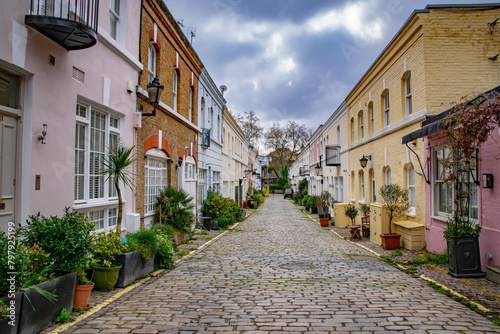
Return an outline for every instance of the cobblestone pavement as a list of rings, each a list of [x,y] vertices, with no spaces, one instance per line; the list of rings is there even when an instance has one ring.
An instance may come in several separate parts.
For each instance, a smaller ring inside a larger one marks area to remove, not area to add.
[[[421,281],[406,274],[381,261],[371,253],[326,231],[301,213],[290,201],[278,196],[271,196],[249,219],[163,276],[150,280],[63,333],[300,333],[306,332],[325,333],[335,332],[346,333],[399,331],[406,333],[500,333],[500,327],[462,305],[436,292]]]

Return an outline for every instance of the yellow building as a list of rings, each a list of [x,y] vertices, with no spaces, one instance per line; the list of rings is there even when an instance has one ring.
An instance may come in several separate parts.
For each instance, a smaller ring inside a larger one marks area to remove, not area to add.
[[[424,165],[423,139],[404,146],[401,140],[403,136],[418,129],[428,114],[438,114],[468,94],[486,91],[500,84],[498,56],[500,41],[500,23],[494,23],[500,15],[500,5],[496,4],[484,5],[429,5],[423,10],[416,10],[410,17],[372,65],[346,97],[348,125],[348,165],[350,201],[357,203],[370,203],[378,201],[380,186],[398,183],[409,190],[412,205],[407,220],[425,224],[425,183],[431,176]],[[368,158],[367,166],[363,169],[359,161],[364,157]],[[412,150],[417,154],[422,164],[422,169],[416,156]]]

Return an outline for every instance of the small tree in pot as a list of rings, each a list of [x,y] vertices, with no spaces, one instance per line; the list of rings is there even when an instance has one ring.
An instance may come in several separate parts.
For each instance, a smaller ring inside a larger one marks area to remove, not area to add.
[[[403,188],[398,184],[390,184],[381,187],[379,192],[381,196],[383,205],[384,203],[389,220],[389,234],[381,234],[383,249],[393,249],[400,248],[400,239],[401,235],[396,233],[392,233],[392,221],[406,215],[410,207],[408,190]]]
[[[354,221],[357,216],[358,216],[359,212],[357,208],[353,205],[348,205],[344,207],[344,212],[347,217],[351,219],[351,225],[354,225]]]
[[[323,191],[316,199],[316,203],[318,210],[321,226],[328,226],[329,218],[329,207],[333,205],[334,201],[333,197],[331,195],[328,191]]]

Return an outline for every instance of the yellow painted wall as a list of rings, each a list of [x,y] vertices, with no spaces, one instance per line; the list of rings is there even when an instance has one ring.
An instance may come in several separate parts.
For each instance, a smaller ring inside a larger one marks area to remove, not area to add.
[[[380,186],[385,185],[385,171],[390,167],[392,182],[407,187],[407,166],[412,163],[416,172],[421,170],[415,155],[407,150],[401,141],[403,136],[420,128],[424,113],[437,114],[450,108],[451,103],[470,93],[479,93],[500,85],[500,73],[499,60],[488,60],[500,52],[500,33],[489,33],[488,24],[500,16],[500,9],[488,10],[463,10],[449,9],[431,9],[429,13],[417,13],[412,17],[346,98],[348,109],[347,117],[349,148],[349,179],[350,199],[358,203],[362,202],[361,189],[361,176],[365,185],[365,203],[371,203],[371,182],[370,173],[374,173],[377,193]],[[416,202],[415,215],[402,220],[425,222],[425,178],[415,174]],[[409,118],[406,113],[404,90],[404,80],[411,72],[413,114]],[[390,125],[386,128],[383,122],[383,95],[388,92],[390,97]],[[423,152],[423,139],[419,139],[415,145],[409,144],[419,154],[423,165],[425,159]],[[374,134],[371,135],[369,112],[370,102],[374,107]],[[360,165],[359,160],[363,155],[372,157],[364,171]],[[363,114],[364,138],[360,137],[360,110]],[[500,22],[495,28],[500,29]]]

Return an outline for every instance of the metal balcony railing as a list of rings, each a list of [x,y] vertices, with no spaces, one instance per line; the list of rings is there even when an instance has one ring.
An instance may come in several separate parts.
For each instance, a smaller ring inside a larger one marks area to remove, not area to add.
[[[25,23],[43,34],[68,50],[76,50],[88,48],[96,44],[97,40],[98,19],[99,7],[99,0],[30,0],[30,13],[25,16]]]
[[[204,128],[202,128],[202,142],[201,144],[203,148],[207,148],[210,147],[210,129]]]

